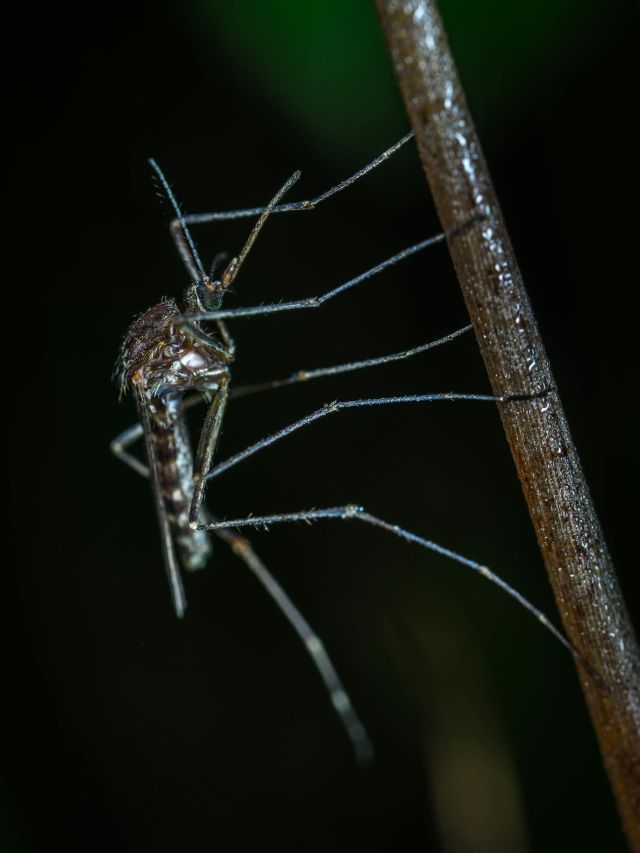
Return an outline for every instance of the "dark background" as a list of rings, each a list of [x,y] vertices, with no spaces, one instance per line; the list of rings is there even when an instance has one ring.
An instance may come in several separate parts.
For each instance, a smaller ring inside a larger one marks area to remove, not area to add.
[[[11,236],[5,247],[5,388],[13,549],[4,569],[5,641],[0,845],[10,851],[391,850],[621,850],[625,847],[571,660],[550,635],[499,591],[461,569],[374,530],[335,521],[254,534],[259,552],[325,641],[377,748],[375,768],[361,772],[306,653],[264,592],[220,542],[208,570],[186,579],[190,608],[181,624],[172,616],[148,486],[109,455],[109,440],[135,417],[130,399],[119,405],[110,375],[119,343],[133,315],[186,284],[150,182],[146,157],[157,156],[189,212],[262,204],[296,167],[304,170],[295,198],[311,196],[358,168],[402,135],[406,125],[370,4],[251,2],[234,6],[211,1],[179,4],[24,4],[9,22],[5,38],[4,140],[17,142],[3,169]],[[638,616],[638,582],[632,571],[637,505],[637,316],[632,306],[637,235],[631,174],[636,143],[628,118],[636,109],[630,79],[638,32],[630,4],[519,4],[517,14],[496,1],[480,12],[473,3],[442,6],[485,149],[630,609]],[[496,411],[486,404],[347,412],[304,430],[220,478],[208,492],[209,504],[221,515],[286,511],[358,501],[379,515],[487,563],[558,620]],[[273,218],[246,263],[228,306],[321,293],[439,228],[411,145],[374,174],[312,214]],[[397,267],[316,313],[237,321],[237,383],[286,376],[294,370],[401,350],[465,325],[465,309],[443,246]],[[220,459],[332,399],[426,391],[488,391],[486,376],[471,336],[409,362],[236,401],[225,420]],[[206,262],[220,249],[238,250],[248,223],[230,223],[194,232]]]

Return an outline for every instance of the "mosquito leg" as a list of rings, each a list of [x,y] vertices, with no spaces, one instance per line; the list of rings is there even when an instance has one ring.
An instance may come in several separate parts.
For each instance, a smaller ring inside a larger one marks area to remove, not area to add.
[[[194,465],[193,480],[194,488],[189,515],[189,521],[192,527],[197,526],[198,518],[204,495],[207,477],[219,435],[228,397],[228,377],[221,377],[219,387],[212,400],[206,415],[202,428]]]
[[[280,430],[264,438],[218,464],[204,476],[207,480],[215,477],[266,447],[302,428],[330,414],[348,409],[410,403],[427,403],[445,401],[469,401],[509,403],[534,400],[548,395],[550,388],[536,394],[530,395],[513,395],[497,396],[481,394],[445,393],[408,395],[380,398],[370,398],[347,401],[335,401],[325,405],[308,415],[292,423]]]
[[[235,353],[235,342],[223,320],[218,320],[216,323],[217,328],[229,356],[233,357]]]
[[[237,387],[231,391],[231,397],[235,398],[327,376],[340,374],[366,368],[403,360],[454,340],[458,337],[472,329],[472,325],[468,325],[446,336],[414,348],[397,353],[318,369],[298,371],[287,378]]]
[[[220,326],[223,322],[217,319],[216,324],[223,337],[224,343],[222,344],[214,340],[205,332],[197,326],[182,317],[178,322],[184,331],[193,339],[198,341],[216,352],[216,354],[224,364],[229,364],[234,360],[235,344],[224,325]],[[231,344],[231,348],[228,347],[224,336],[225,334]],[[224,335],[220,330],[224,328]]]
[[[255,552],[250,542],[236,532],[218,527],[214,523],[210,526],[215,529],[215,533],[230,546],[234,553],[240,558],[256,577],[271,597],[300,638],[320,674],[333,706],[339,717],[353,746],[358,762],[366,765],[372,760],[373,748],[365,729],[353,707],[338,675],[320,639]]]
[[[147,466],[135,457],[127,452],[127,448],[143,437],[144,431],[142,424],[137,422],[126,429],[112,440],[110,447],[115,456],[145,478],[149,478],[149,470]],[[184,408],[188,409],[203,402],[203,398],[199,395],[187,398],[184,402]]]
[[[590,675],[595,676],[592,668],[580,653],[553,624],[548,617],[520,593],[486,566],[432,541],[419,536],[370,514],[363,507],[354,505],[311,510],[291,513],[256,516],[226,521],[217,521],[204,525],[200,529],[212,531],[218,534],[224,529],[241,527],[268,528],[271,524],[303,521],[309,523],[316,520],[329,519],[344,520],[355,519],[386,531],[406,541],[443,556],[476,572],[501,589],[528,611],[562,644]]]
[[[147,466],[127,451],[128,447],[143,437],[144,432],[142,424],[139,422],[126,429],[111,441],[110,448],[116,457],[126,464],[143,477],[149,477],[149,470]]]
[[[149,162],[163,191],[173,208],[176,215],[170,224],[170,232],[179,254],[193,281],[205,280],[207,277],[194,242],[187,225],[259,216],[261,220],[256,225],[239,258],[232,260],[223,277],[223,284],[226,276],[230,279],[226,286],[233,280],[267,216],[273,212],[283,212],[309,210],[315,209],[320,203],[349,186],[387,160],[414,135],[410,132],[364,167],[348,178],[313,199],[285,204],[278,204],[282,196],[299,177],[299,172],[286,184],[269,205],[262,207],[200,214],[184,215],[161,169],[152,158]]]
[[[414,135],[410,132],[364,167],[349,177],[313,199],[274,206],[272,212],[276,213],[313,210],[323,201],[346,188],[387,160]],[[242,209],[218,212],[184,215],[184,222],[190,225],[258,216],[265,211],[265,206],[256,208]],[[180,227],[179,219],[174,219],[171,224],[172,231],[177,231]]]
[[[194,314],[186,314],[183,318],[184,322],[188,323],[271,314],[286,311],[310,309],[317,308],[336,296],[371,278],[385,269],[423,250],[444,240],[447,236],[447,233],[440,233],[405,249],[363,273],[331,290],[321,295],[303,299],[235,309],[222,309]],[[468,226],[464,225],[448,233],[450,235]]]

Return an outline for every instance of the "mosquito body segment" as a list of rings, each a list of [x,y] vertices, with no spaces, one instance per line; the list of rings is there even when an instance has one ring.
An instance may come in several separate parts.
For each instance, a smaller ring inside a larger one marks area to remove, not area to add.
[[[229,381],[229,364],[233,357],[225,348],[224,341],[203,334],[198,326],[196,336],[181,324],[182,314],[174,300],[167,299],[148,309],[134,320],[124,339],[117,365],[121,392],[132,389],[141,422],[145,427],[147,448],[153,483],[182,564],[188,571],[204,567],[211,552],[210,539],[200,531],[194,531],[189,524],[189,510],[194,490],[194,461],[184,413],[183,398],[189,392],[197,392],[212,400],[225,394]],[[185,299],[186,306],[194,306],[193,290],[188,290]]]
[[[228,366],[233,360],[232,354],[225,350],[224,343],[208,334],[204,335],[199,327],[185,327],[182,313],[174,299],[167,299],[148,309],[134,320],[124,338],[116,368],[122,394],[131,389],[144,389],[145,395],[149,398],[173,391],[184,393],[192,390],[216,392],[222,379],[228,380]],[[187,290],[186,311],[192,301]]]

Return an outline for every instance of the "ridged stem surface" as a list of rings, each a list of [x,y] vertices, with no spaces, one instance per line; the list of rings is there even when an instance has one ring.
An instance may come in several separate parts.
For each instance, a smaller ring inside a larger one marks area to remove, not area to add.
[[[393,65],[415,134],[421,159],[444,231],[471,222],[449,239],[450,251],[495,395],[534,394],[546,389],[553,389],[546,397],[525,403],[501,405],[501,417],[567,636],[598,674],[594,680],[579,666],[578,674],[631,849],[640,852],[640,653],[557,390],[549,363],[513,251],[436,5],[432,0],[375,0],[392,58]]]

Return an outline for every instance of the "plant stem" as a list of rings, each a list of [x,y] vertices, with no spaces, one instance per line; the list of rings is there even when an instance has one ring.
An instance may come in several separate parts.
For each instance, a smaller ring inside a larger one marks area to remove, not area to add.
[[[545,398],[527,403],[501,404],[501,417],[567,636],[594,668],[596,679],[579,667],[578,674],[631,850],[640,851],[640,652],[555,385],[544,347],[509,239],[436,5],[432,0],[375,0],[433,198],[444,230],[470,223],[448,239],[450,251],[495,395],[528,394],[553,389]]]

